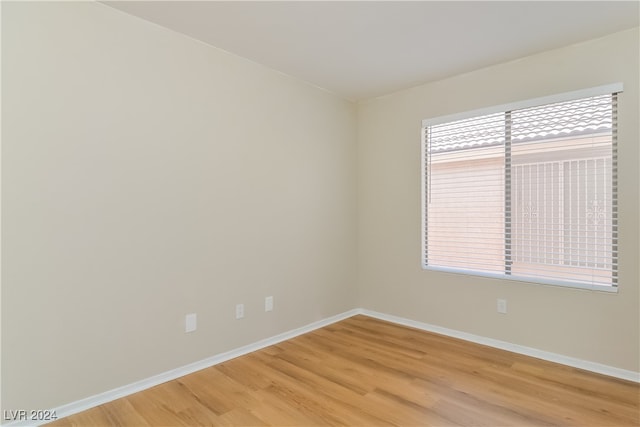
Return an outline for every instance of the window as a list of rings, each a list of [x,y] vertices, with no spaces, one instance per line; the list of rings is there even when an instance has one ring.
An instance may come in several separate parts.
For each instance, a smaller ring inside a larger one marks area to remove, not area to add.
[[[617,155],[616,151],[617,97],[622,85],[610,85],[576,93],[528,101],[515,106],[496,108],[482,112],[423,121],[423,268],[442,270],[593,289],[615,291],[617,287]]]

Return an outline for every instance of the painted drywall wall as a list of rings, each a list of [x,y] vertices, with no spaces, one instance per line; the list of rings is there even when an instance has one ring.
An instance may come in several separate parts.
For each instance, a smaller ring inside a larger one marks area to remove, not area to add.
[[[2,409],[48,409],[102,392],[349,310],[355,306],[356,184],[355,105],[326,92],[171,31],[94,2],[3,2],[2,7]],[[197,312],[198,330],[185,335],[185,314]],[[264,297],[275,296],[275,311],[264,313]],[[236,303],[245,303],[245,319],[235,320]]]
[[[359,301],[362,307],[444,327],[638,372],[640,367],[639,271],[638,266],[639,239],[638,186],[639,131],[639,34],[637,28],[598,39],[442,80],[376,99],[360,102],[358,106],[358,247]],[[420,134],[422,119],[456,113],[616,82],[624,83],[624,92],[619,99],[619,293],[612,294],[421,270],[421,244]],[[508,300],[508,314],[497,314],[496,302],[499,297]]]

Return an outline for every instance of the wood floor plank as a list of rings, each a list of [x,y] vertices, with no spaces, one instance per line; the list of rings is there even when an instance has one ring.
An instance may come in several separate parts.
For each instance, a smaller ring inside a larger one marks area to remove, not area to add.
[[[620,426],[640,426],[640,384],[634,383],[395,324],[359,315],[255,352],[57,421],[53,426],[265,426],[488,426],[572,426],[581,427]]]
[[[308,416],[295,405],[295,402],[281,399],[280,395],[267,388],[259,392],[261,399],[261,404],[257,407],[251,408],[252,412],[256,414],[260,419],[267,420],[271,425],[275,425],[276,419],[278,425],[285,426],[320,426],[326,424],[320,418],[313,416]]]

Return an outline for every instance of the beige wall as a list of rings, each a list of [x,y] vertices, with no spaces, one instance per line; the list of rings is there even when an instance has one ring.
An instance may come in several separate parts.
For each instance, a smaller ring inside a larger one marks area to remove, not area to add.
[[[356,188],[355,104],[260,66],[97,3],[2,3],[3,126],[2,131],[2,409],[46,409],[87,397],[355,308]],[[184,334],[184,315],[198,313],[198,331]],[[234,320],[235,303],[246,304],[244,320]],[[275,296],[275,311],[264,313],[264,297]]]
[[[639,34],[637,28],[599,39],[480,70],[379,98],[362,102],[358,106],[358,234],[359,304],[366,308],[440,326],[634,371],[639,371],[639,314],[638,225],[639,93]],[[456,113],[616,82],[624,82],[624,91],[619,100],[619,164],[620,290],[618,294],[603,293],[422,270],[420,263],[420,128],[422,119]],[[508,299],[508,314],[501,315],[496,312],[496,298]]]

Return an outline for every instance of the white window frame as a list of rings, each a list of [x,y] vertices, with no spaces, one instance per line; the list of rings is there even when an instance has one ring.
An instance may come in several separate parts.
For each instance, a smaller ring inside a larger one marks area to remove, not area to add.
[[[606,286],[582,283],[574,283],[561,280],[544,280],[533,278],[466,270],[458,268],[435,266],[424,264],[427,258],[426,249],[426,204],[427,200],[426,151],[425,128],[429,126],[486,115],[562,102],[614,93],[619,93],[623,91],[623,83],[611,84],[541,97],[517,102],[499,105],[453,114],[423,120],[421,130],[421,258],[421,262],[423,270],[441,271],[465,275],[495,278],[512,281],[590,290],[613,293],[617,293],[619,285],[615,286]]]

